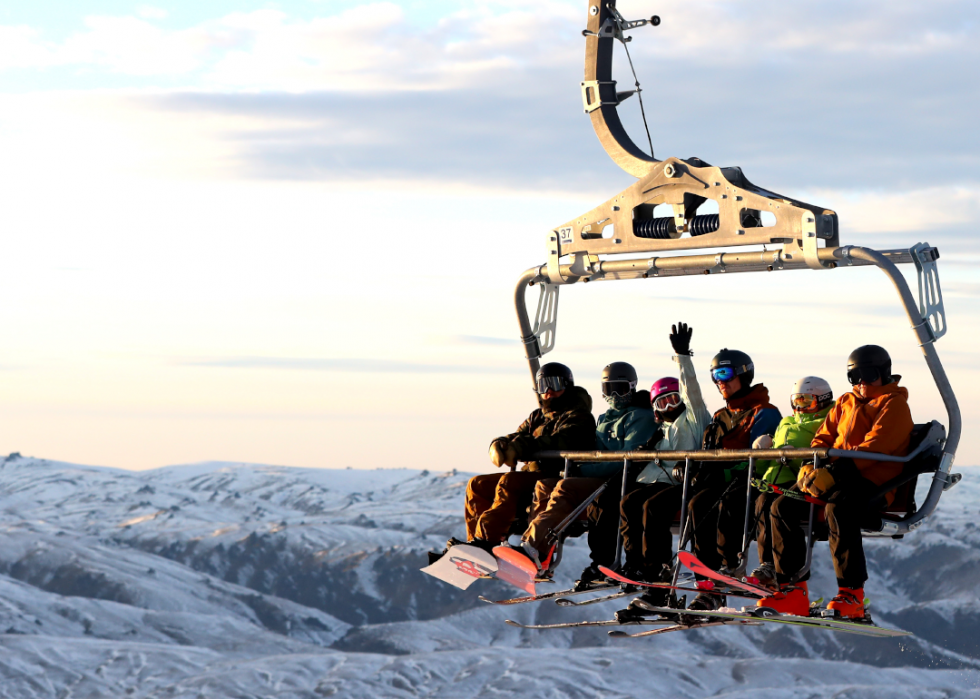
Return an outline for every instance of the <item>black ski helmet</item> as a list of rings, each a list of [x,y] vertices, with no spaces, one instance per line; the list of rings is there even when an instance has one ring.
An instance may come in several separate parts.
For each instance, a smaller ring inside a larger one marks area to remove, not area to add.
[[[608,400],[610,396],[618,395],[625,398],[633,395],[638,379],[636,372],[633,366],[625,362],[613,362],[603,369],[601,378],[602,394]]]
[[[730,367],[734,370],[735,376],[745,377],[742,380],[742,388],[746,389],[750,387],[754,379],[754,364],[750,356],[742,351],[723,348],[714,356],[711,362],[710,369],[712,372],[716,369],[722,367]]]
[[[620,381],[627,381],[634,385],[638,382],[638,377],[634,367],[628,363],[624,362],[613,362],[605,367],[602,372],[601,382]]]
[[[891,360],[890,356],[884,348],[876,345],[864,345],[854,350],[848,357],[847,370],[848,379],[852,385],[862,378],[873,382],[876,378],[881,378],[882,386],[893,382]],[[877,376],[872,377],[873,372],[877,372]]]
[[[574,386],[574,380],[572,372],[570,368],[563,364],[555,362],[551,362],[541,366],[536,373],[535,378],[535,383],[536,391],[540,394],[544,394],[549,388],[556,391],[565,389]]]

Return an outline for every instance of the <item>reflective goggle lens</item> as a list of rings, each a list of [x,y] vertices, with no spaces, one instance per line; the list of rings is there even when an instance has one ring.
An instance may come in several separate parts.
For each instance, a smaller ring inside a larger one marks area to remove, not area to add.
[[[653,404],[654,409],[660,411],[666,411],[673,407],[680,405],[681,401],[680,394],[676,392],[664,394],[657,397]]]
[[[717,383],[731,381],[735,376],[735,370],[731,367],[719,367],[712,370],[711,374],[713,381]]]
[[[818,398],[816,395],[807,393],[798,393],[791,396],[791,403],[793,410],[799,411],[816,410],[818,403]]]
[[[537,392],[540,394],[544,394],[551,390],[557,392],[567,388],[567,382],[563,377],[555,376],[550,376],[546,377],[539,377],[537,380]]]
[[[602,383],[602,394],[607,397],[613,395],[626,396],[634,389],[635,383],[627,381],[611,381]]]
[[[880,373],[878,369],[874,367],[857,367],[848,371],[847,376],[848,380],[851,385],[856,385],[860,383],[872,383],[880,377]]]

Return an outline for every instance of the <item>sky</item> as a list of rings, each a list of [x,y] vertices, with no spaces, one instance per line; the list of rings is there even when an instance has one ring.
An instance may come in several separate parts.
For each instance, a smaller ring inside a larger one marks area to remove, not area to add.
[[[136,469],[210,459],[338,468],[404,467],[488,471],[488,442],[515,429],[535,406],[513,308],[513,287],[522,271],[545,261],[545,234],[632,184],[602,150],[580,103],[587,2],[478,0],[342,3],[332,0],[170,2],[0,0],[0,231],[3,350],[0,354],[0,452]],[[656,156],[699,157],[715,165],[737,165],[759,186],[838,211],[844,243],[893,250],[926,241],[938,247],[949,332],[937,345],[963,409],[965,427],[957,463],[980,464],[977,345],[980,323],[980,136],[976,127],[980,65],[980,6],[968,0],[845,2],[729,0],[619,0],[627,19],[661,15],[662,25],[635,30],[630,49],[643,92]],[[776,405],[786,412],[793,381],[807,373],[825,377],[838,395],[846,389],[845,358],[856,345],[875,343],[890,349],[917,421],[947,418],[890,283],[874,268],[591,284],[562,288],[556,350],[545,359],[568,363],[602,411],[598,375],[610,361],[630,361],[646,385],[672,372],[669,326],[680,319],[693,325],[695,360],[712,411],[722,406],[705,370],[714,351],[731,346],[751,353]],[[645,141],[635,98],[620,109],[638,144]],[[619,48],[616,78],[626,87],[633,81]]]

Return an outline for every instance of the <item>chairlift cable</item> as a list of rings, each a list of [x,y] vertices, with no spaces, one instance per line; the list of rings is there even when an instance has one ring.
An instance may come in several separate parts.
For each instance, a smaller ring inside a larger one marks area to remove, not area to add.
[[[636,93],[638,98],[643,122],[647,137],[650,150],[650,157],[654,158],[654,150],[652,144],[652,139],[649,130],[642,98],[642,89],[639,81],[628,50],[628,44],[624,39],[622,42],[634,79],[636,89]]]

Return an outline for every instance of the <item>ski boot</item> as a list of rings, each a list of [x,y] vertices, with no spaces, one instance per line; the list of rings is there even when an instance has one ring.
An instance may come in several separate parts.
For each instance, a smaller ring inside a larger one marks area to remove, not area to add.
[[[835,618],[856,621],[866,621],[866,615],[864,601],[864,592],[863,588],[852,588],[840,587],[838,593],[830,602],[827,606],[827,610],[831,612]]]
[[[579,579],[575,581],[573,590],[577,592],[608,586],[606,579],[595,564],[591,564],[582,571]]]
[[[763,562],[750,573],[747,579],[747,582],[764,587],[778,588],[776,577],[776,572],[773,563],[769,562]]]
[[[760,608],[767,608],[783,614],[805,617],[809,616],[810,605],[807,582],[803,581],[795,584],[782,585],[779,590],[768,596],[757,601],[756,606]]]
[[[710,611],[719,609],[725,607],[727,603],[727,599],[725,595],[716,593],[700,592],[687,608],[691,610],[702,611]],[[713,620],[712,617],[697,615],[686,615],[682,613],[680,617],[680,623],[687,625],[693,625],[704,622]]]

